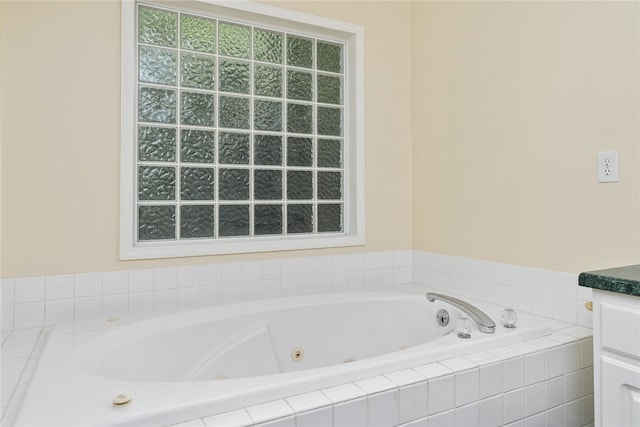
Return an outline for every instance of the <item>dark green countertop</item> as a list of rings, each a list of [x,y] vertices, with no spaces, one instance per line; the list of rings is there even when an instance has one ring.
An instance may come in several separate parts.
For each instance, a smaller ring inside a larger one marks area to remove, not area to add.
[[[636,296],[640,296],[640,264],[634,265],[580,273],[578,282],[580,286],[630,295]]]

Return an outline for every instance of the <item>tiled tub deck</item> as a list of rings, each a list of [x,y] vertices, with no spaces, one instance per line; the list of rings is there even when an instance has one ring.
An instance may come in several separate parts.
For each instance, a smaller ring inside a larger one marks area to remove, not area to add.
[[[290,427],[317,426],[475,426],[590,426],[593,422],[593,366],[591,329],[555,321],[552,335],[425,365],[270,402],[183,423],[180,427],[227,426],[286,426]],[[35,368],[48,328],[31,328],[4,332],[2,338],[3,402],[2,426],[11,426]]]
[[[159,314],[207,306],[259,299],[326,292],[342,292],[364,287],[375,289],[383,285],[411,282],[432,287],[439,291],[462,295],[525,312],[532,312],[555,321],[555,333],[547,337],[434,364],[338,387],[239,410],[229,414],[193,421],[192,425],[336,425],[444,425],[562,425],[571,426],[590,425],[593,421],[593,386],[591,312],[584,309],[584,303],[592,299],[590,289],[578,287],[576,274],[539,269],[421,251],[397,251],[235,263],[1,280],[2,306],[2,426],[11,426],[34,370],[50,324],[60,321],[80,321],[132,314]]]

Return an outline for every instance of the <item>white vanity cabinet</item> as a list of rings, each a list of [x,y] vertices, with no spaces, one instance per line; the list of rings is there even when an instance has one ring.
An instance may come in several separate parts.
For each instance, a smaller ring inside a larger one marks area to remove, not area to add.
[[[605,427],[640,426],[640,297],[593,289],[594,307],[594,359],[595,425]]]

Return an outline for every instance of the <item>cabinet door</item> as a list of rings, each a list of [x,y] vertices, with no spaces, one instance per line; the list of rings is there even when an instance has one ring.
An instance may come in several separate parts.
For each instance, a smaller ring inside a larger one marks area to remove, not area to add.
[[[602,393],[602,425],[605,426],[635,427],[640,426],[640,366],[636,364],[633,365],[607,357],[601,357]]]

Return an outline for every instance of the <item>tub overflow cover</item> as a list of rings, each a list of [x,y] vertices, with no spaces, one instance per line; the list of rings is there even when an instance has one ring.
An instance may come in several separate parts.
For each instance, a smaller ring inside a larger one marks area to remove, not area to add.
[[[450,317],[448,312],[444,309],[440,309],[437,313],[436,317],[437,317],[438,324],[441,326],[446,326],[449,322]]]

